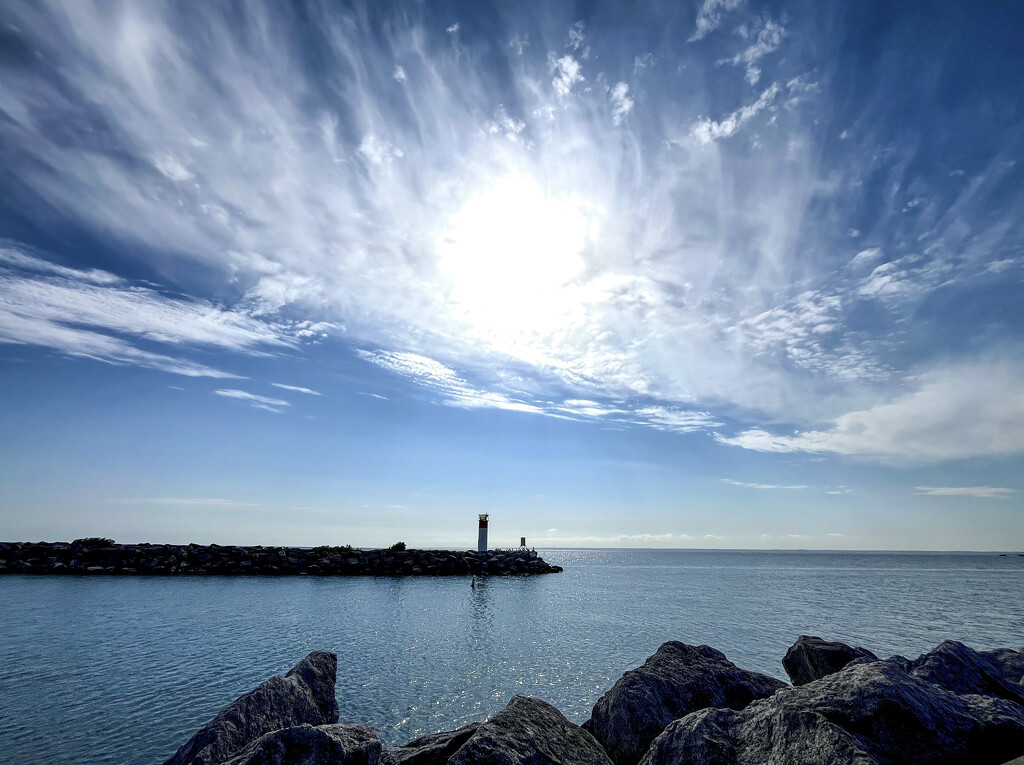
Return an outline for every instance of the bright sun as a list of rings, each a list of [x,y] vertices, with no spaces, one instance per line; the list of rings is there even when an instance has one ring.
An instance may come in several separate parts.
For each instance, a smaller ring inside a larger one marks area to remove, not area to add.
[[[509,337],[525,331],[541,330],[569,306],[573,281],[584,269],[583,250],[595,242],[598,232],[598,211],[574,195],[553,196],[529,175],[519,173],[508,175],[471,197],[451,219],[436,243],[440,273],[450,287],[449,300],[452,308],[477,327]]]

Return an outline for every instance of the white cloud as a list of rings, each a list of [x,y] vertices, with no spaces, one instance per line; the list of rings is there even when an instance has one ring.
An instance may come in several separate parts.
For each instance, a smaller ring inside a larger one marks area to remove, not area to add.
[[[741,482],[729,479],[721,479],[722,482],[730,485],[748,488],[752,488],[762,490],[774,490],[776,489],[795,490],[807,489],[811,487],[805,485],[781,485]]]
[[[775,435],[761,428],[753,428],[730,438],[716,435],[719,442],[758,451],[782,453],[792,452],[829,453],[912,463],[1012,454],[1024,451],[1024,369],[1010,363],[997,361],[963,364],[939,369],[921,377],[917,389],[899,396],[890,402],[841,415],[828,430],[815,430],[785,435]]]
[[[460,28],[460,22],[455,22],[446,28],[446,32],[450,34],[454,34],[458,32]]]
[[[400,83],[403,83],[407,81],[407,74],[405,69],[401,65],[395,64],[392,74],[393,79]]]
[[[635,421],[654,428],[679,433],[685,433],[717,427],[722,424],[708,412],[688,410],[658,406],[642,406],[632,410],[632,414],[636,419]]]
[[[385,165],[404,156],[403,152],[388,141],[379,138],[372,134],[367,134],[359,145],[358,150],[368,161],[375,165]]]
[[[522,56],[524,52],[529,46],[529,39],[528,35],[522,34],[515,34],[508,43],[510,48],[514,51],[517,56]]]
[[[619,125],[633,109],[634,103],[633,99],[629,95],[629,87],[627,83],[623,82],[618,82],[610,91],[610,98],[614,124]]]
[[[181,351],[187,348],[203,347],[230,350],[251,355],[264,355],[267,347],[295,346],[292,328],[263,321],[241,311],[222,308],[205,301],[166,296],[153,288],[134,285],[111,274],[94,269],[82,271],[53,264],[8,244],[0,252],[0,342],[40,345],[71,356],[87,357],[115,364],[131,364],[189,376],[231,378],[237,375],[213,369],[204,364],[137,347],[138,342],[157,343]]]
[[[181,182],[192,179],[194,175],[184,167],[181,162],[172,156],[164,154],[153,157],[153,163],[154,167],[167,178],[173,181]]]
[[[915,493],[932,496],[963,496],[981,498],[990,498],[1005,499],[1017,493],[1017,489],[984,486],[964,487],[939,487],[917,486]]]
[[[752,44],[734,56],[719,62],[745,66],[745,80],[753,86],[760,78],[761,70],[755,63],[765,56],[776,51],[779,47],[785,32],[784,28],[776,22],[770,19],[765,19],[757,24],[752,32],[742,29],[747,35],[752,34],[756,38]]]
[[[485,123],[485,130],[492,135],[497,135],[499,134],[512,141],[516,141],[520,140],[520,136],[527,124],[523,121],[510,116],[505,109],[504,105],[500,105],[496,111],[493,119]]]
[[[217,389],[214,394],[225,397],[242,400],[248,403],[253,407],[277,413],[282,412],[285,407],[289,407],[290,403],[285,400],[262,396],[235,389]]]
[[[473,385],[451,368],[435,360],[415,353],[379,351],[358,351],[361,357],[391,372],[411,379],[419,385],[440,395],[442,403],[462,408],[492,408],[564,418],[585,418],[625,424],[633,424],[671,432],[686,433],[718,427],[722,424],[707,412],[647,405],[608,405],[584,399],[568,399],[561,402],[534,402],[506,393],[481,388]]]
[[[700,40],[719,27],[722,22],[722,13],[737,9],[742,4],[744,0],[704,0],[698,12],[695,29],[689,40],[694,41]]]
[[[882,250],[876,246],[859,251],[851,260],[849,264],[852,268],[857,268],[869,265],[883,255]],[[859,232],[856,234],[859,236]]]
[[[412,379],[420,385],[441,395],[444,404],[461,408],[494,408],[513,411],[539,413],[543,411],[538,406],[494,392],[480,389],[471,385],[452,369],[430,358],[410,352],[358,351],[361,357],[389,371]]]
[[[555,75],[551,82],[556,94],[560,97],[568,96],[572,91],[575,85],[584,81],[580,65],[571,55],[567,54],[559,58],[552,60],[551,67],[552,71]]]
[[[568,46],[571,51],[575,52],[580,50],[584,45],[586,37],[585,32],[585,24],[581,21],[577,21],[569,30],[569,42]],[[586,57],[586,50],[584,47],[584,57]]]
[[[705,117],[691,127],[690,135],[699,143],[705,145],[723,138],[730,138],[761,112],[770,107],[777,95],[782,91],[778,83],[774,83],[766,89],[754,103],[744,106],[717,122]]]
[[[278,383],[271,383],[272,386],[282,389],[306,394],[310,395],[321,396],[322,394],[314,390],[304,387]]]

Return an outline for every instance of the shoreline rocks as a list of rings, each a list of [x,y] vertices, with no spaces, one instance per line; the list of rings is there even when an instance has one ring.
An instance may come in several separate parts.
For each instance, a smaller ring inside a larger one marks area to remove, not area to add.
[[[315,650],[283,676],[272,677],[250,692],[243,695],[220,711],[217,716],[178,749],[163,765],[213,765],[224,762],[262,736],[287,728],[304,725],[320,726],[338,723],[339,712],[335,692],[338,659],[334,653]]]
[[[0,546],[0,574],[84,574],[177,576],[182,575],[254,575],[387,576],[502,575],[530,575],[562,572],[562,567],[547,564],[533,549],[475,551],[363,549],[353,548],[313,548],[258,546],[131,544],[50,543],[2,542]]]
[[[229,705],[163,765],[295,765],[324,762],[358,765],[609,765],[759,765],[764,762],[791,765],[894,765],[912,762],[918,765],[1013,765],[1024,760],[1024,686],[1014,678],[1024,662],[1024,652],[1007,649],[979,652],[951,640],[913,660],[897,656],[882,661],[869,651],[802,635],[787,655],[810,654],[799,666],[819,672],[853,655],[842,667],[792,687],[765,675],[740,669],[714,648],[669,641],[642,666],[628,672],[595,704],[592,717],[582,726],[574,725],[549,703],[538,698],[516,696],[494,717],[451,731],[424,736],[399,747],[383,747],[374,728],[360,724],[339,724],[332,692],[337,668],[334,653],[314,652],[283,677],[273,678]]]
[[[789,649],[782,661],[783,666],[793,685],[799,686],[837,672],[855,659],[865,658],[872,660],[879,659],[872,652],[859,647],[853,648],[841,642],[829,642],[814,636],[801,635]]]
[[[710,707],[742,709],[756,699],[768,697],[786,684],[766,675],[741,669],[727,659],[724,654],[706,645],[692,646],[676,641],[665,642],[641,667],[628,671],[595,703],[591,718],[581,726],[595,736],[608,752],[615,765],[635,765],[645,753],[651,742],[673,721],[691,712]]]

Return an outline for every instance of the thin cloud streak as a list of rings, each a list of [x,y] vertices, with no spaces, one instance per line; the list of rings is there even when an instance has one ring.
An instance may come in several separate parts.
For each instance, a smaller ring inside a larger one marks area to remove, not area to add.
[[[291,406],[290,402],[281,399],[277,399],[263,396],[236,389],[217,389],[214,394],[224,397],[241,400],[248,403],[255,408],[261,409],[277,413],[282,413],[285,407]]]
[[[311,389],[304,387],[279,383],[271,383],[272,386],[285,390],[302,393],[308,395],[321,396],[321,393]]]
[[[801,490],[811,488],[806,485],[781,485],[741,482],[724,478],[720,480],[726,484],[734,486],[764,490],[775,490],[779,489],[786,490]]]
[[[998,499],[1010,498],[1014,494],[1018,493],[1016,489],[984,486],[964,487],[937,487],[919,486],[914,488],[916,494],[932,496],[951,496],[958,497],[962,496],[979,498]]]

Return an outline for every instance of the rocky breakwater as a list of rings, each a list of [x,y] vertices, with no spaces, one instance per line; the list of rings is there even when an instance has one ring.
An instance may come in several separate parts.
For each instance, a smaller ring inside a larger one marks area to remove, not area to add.
[[[397,747],[385,747],[374,729],[362,723],[339,724],[334,692],[336,657],[329,652],[315,651],[284,676],[273,678],[227,706],[164,765],[284,765],[347,763],[354,765],[643,765],[959,765],[1018,765],[1024,752],[1024,653],[1010,649],[978,652],[950,640],[914,660],[898,656],[883,660],[868,651],[803,635],[789,651],[784,665],[797,685],[793,687],[765,675],[741,669],[714,648],[667,642],[642,666],[626,673],[594,706],[592,718],[579,727],[542,699],[516,696],[493,717],[455,730],[426,736]]]
[[[344,547],[323,547],[317,548],[209,545],[117,544],[107,540],[77,540],[73,542],[38,543],[14,542],[0,543],[0,574],[111,574],[134,575],[310,575],[333,576],[468,575],[530,575],[562,572],[562,567],[547,564],[534,550],[493,550],[480,553],[475,551],[364,549]]]

